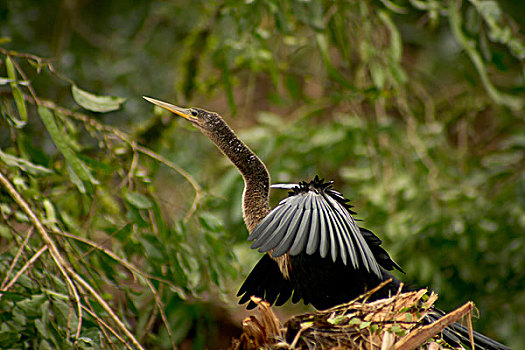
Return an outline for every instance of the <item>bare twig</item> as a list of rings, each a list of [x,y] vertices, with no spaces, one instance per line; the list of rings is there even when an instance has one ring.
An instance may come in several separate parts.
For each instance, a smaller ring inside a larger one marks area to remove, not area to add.
[[[68,271],[76,282],[80,284],[102,307],[109,315],[110,317],[119,327],[137,348],[144,350],[142,346],[128,329],[125,325],[101,296],[94,290],[92,286],[88,283],[79,275],[71,268],[69,267]]]
[[[196,180],[187,172],[166,158],[145,147],[141,146],[129,135],[116,128],[106,125],[104,125],[84,114],[74,112],[56,105],[53,102],[45,100],[39,100],[38,103],[63,115],[71,117],[86,124],[91,126],[97,130],[112,134],[129,145],[134,152],[137,151],[165,165],[181,175],[191,184],[195,192],[195,196],[190,209],[183,220],[188,221],[195,211],[199,202],[203,195],[203,190]]]
[[[175,285],[171,282],[165,279],[160,278],[144,272],[132,264],[117,255],[112,251],[103,247],[92,241],[85,238],[74,235],[70,233],[57,230],[54,230],[53,233],[79,241],[85,244],[90,246],[94,249],[98,250],[102,252],[122,265],[128,269],[133,273],[139,274],[145,278],[150,279],[156,280],[167,285],[172,289],[178,293],[181,297],[185,298],[186,296],[185,292],[179,287]]]
[[[475,350],[473,330],[472,319],[472,315],[470,312],[467,316],[467,322],[469,337],[469,339],[472,350]]]
[[[170,326],[167,319],[162,301],[157,291],[149,279],[154,279],[165,284],[178,293],[181,297],[185,297],[184,291],[167,280],[153,276],[142,271],[138,268],[124,259],[119,257],[113,252],[87,239],[64,232],[55,229],[53,232],[62,236],[77,240],[91,247],[104,253],[111,258],[118,262],[129,270],[134,274],[137,274],[143,276],[146,284],[154,296],[156,304],[171,341],[173,348],[176,348],[175,343]]]
[[[48,249],[48,245],[45,245],[34,254],[26,263],[16,274],[10,282],[0,289],[0,298],[1,298],[3,294],[1,293],[7,291],[18,279],[38,258],[38,257]]]
[[[72,281],[71,277],[96,300],[109,315],[109,316],[119,327],[138,349],[144,349],[141,345],[114,312],[102,297],[79,275],[73,269],[61,255],[54,241],[49,235],[43,225],[31,209],[27,203],[4,175],[0,171],[0,182],[6,190],[27,215],[50,250],[51,256],[65,279],[69,291],[72,295],[75,302],[78,308],[78,314],[79,321],[76,336],[77,339],[80,333],[82,322],[82,305],[76,287]]]
[[[4,290],[4,287],[7,282],[8,279],[17,263],[19,258],[28,242],[34,230],[35,229],[32,225],[29,229],[23,242],[16,254],[5,276],[5,277],[0,286],[0,290]]]
[[[0,173],[0,182],[13,199],[21,208],[29,218],[48,247],[50,251],[51,256],[64,278],[68,287],[69,293],[72,295],[73,299],[77,306],[79,320],[76,335],[77,339],[80,333],[82,322],[82,317],[81,304],[77,289],[76,288],[66,270],[69,264],[64,259],[58,250],[55,243],[49,235],[43,225],[32,210],[27,203],[4,175],[1,171]]]
[[[82,308],[89,314],[94,318],[95,318],[97,322],[103,326],[104,328],[108,330],[118,339],[129,349],[133,350],[133,349],[128,343],[125,339],[124,339],[111,327],[105,322],[95,313],[85,306],[83,304]]]

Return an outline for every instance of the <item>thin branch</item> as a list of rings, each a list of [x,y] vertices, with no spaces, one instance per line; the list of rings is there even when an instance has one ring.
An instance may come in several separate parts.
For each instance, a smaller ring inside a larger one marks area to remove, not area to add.
[[[91,247],[104,253],[108,256],[116,261],[128,269],[133,273],[143,276],[144,278],[156,280],[167,285],[172,289],[176,291],[181,297],[186,298],[185,292],[179,287],[175,285],[171,282],[165,279],[155,276],[154,276],[142,271],[138,268],[124,259],[118,256],[112,251],[103,247],[92,241],[85,238],[74,235],[73,234],[57,230],[56,229],[53,233],[79,241]]]
[[[93,248],[102,252],[122,265],[132,272],[134,274],[142,275],[146,284],[154,296],[156,305],[159,311],[173,347],[175,349],[176,347],[172,332],[166,315],[164,311],[164,306],[160,297],[157,291],[149,279],[154,279],[169,286],[173,290],[177,292],[181,297],[185,297],[185,293],[181,288],[174,285],[169,281],[146,273],[142,271],[135,266],[124,259],[119,257],[112,251],[98,245],[94,242],[87,239],[64,232],[55,229],[53,232],[62,236],[77,240]]]
[[[24,81],[29,81],[23,70],[20,67],[16,61],[17,60],[12,60],[13,65],[17,68],[16,69]],[[31,84],[29,82],[26,86],[35,101],[39,100],[37,99],[36,94]]]
[[[67,263],[58,250],[54,242],[47,232],[43,225],[36,216],[29,206],[5,176],[0,171],[0,182],[9,194],[28,216],[34,225],[51,252],[51,256],[55,262],[61,273],[64,277],[75,302],[78,307],[79,319],[77,331],[77,338],[79,337],[82,321],[82,305],[75,286],[72,281],[70,276],[97,301],[119,327],[132,342],[136,347],[142,350],[144,349],[141,345],[114,312],[106,302],[81,276],[77,274],[71,266]]]
[[[29,206],[28,204],[16,190],[2,172],[0,172],[0,181],[5,189],[30,219],[30,220],[36,228],[41,237],[49,248],[51,256],[61,273],[64,277],[69,291],[72,295],[73,299],[77,306],[79,320],[76,335],[77,339],[80,334],[82,323],[82,317],[81,304],[77,289],[71,280],[66,270],[68,265],[58,250],[54,242],[47,232],[43,225]]]
[[[186,223],[196,210],[197,206],[203,195],[203,190],[196,180],[187,172],[166,158],[145,147],[140,145],[129,135],[116,128],[106,125],[104,125],[84,114],[73,112],[67,109],[58,106],[52,102],[47,100],[38,100],[37,104],[40,104],[59,113],[73,118],[86,124],[91,126],[97,130],[115,135],[117,137],[129,145],[133,151],[137,151],[165,165],[181,175],[189,182],[194,189],[195,193],[195,196],[190,209],[185,216],[184,220]]]
[[[89,314],[94,318],[95,318],[98,323],[102,325],[108,330],[118,339],[124,344],[125,344],[127,348],[133,350],[133,348],[111,327],[105,322],[95,313],[90,310],[90,309],[83,305],[82,308]]]
[[[4,290],[4,287],[7,282],[8,279],[16,265],[21,254],[28,242],[34,230],[34,228],[32,225],[29,229],[27,234],[22,244],[16,254],[5,276],[5,277],[0,286],[0,290]]]
[[[109,315],[110,317],[119,327],[137,348],[144,350],[142,346],[128,329],[125,325],[118,317],[111,308],[101,296],[94,290],[92,286],[88,283],[69,266],[68,267],[68,271],[74,279],[78,283],[96,300]]]
[[[185,178],[194,188],[196,193],[190,210],[189,210],[184,219],[185,223],[193,215],[202,196],[202,190],[200,186],[192,176],[184,170],[173,163],[164,157],[144,147],[137,144],[133,141],[133,145],[127,141],[123,140],[129,143],[132,148],[134,143],[135,147],[133,148],[148,156],[162,163],[171,168],[177,172]]]
[[[133,186],[133,176],[136,168],[138,164],[138,154],[135,150],[133,153],[132,160],[128,173],[117,187],[119,188],[123,187],[127,182],[132,189]]]
[[[6,286],[1,288],[0,291],[0,298],[1,298],[3,294],[2,292],[4,292],[8,290],[11,286],[15,284],[19,277],[41,256],[39,255],[43,254],[48,248],[47,244],[46,246],[45,244],[42,248],[35,253],[17,273],[10,282],[6,284]]]

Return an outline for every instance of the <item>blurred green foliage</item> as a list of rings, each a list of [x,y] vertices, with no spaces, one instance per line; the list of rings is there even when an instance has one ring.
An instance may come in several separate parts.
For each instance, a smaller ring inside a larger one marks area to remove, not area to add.
[[[525,324],[525,186],[524,41],[516,24],[524,21],[525,6],[509,1],[472,0],[464,1],[345,1],[109,1],[22,1],[3,2],[0,6],[0,169],[3,180],[0,192],[0,301],[0,347],[16,349],[80,348],[89,349],[130,347],[169,348],[190,337],[193,348],[215,347],[220,336],[214,303],[233,308],[236,300],[232,295],[259,255],[249,250],[240,210],[243,179],[206,138],[184,123],[153,110],[139,96],[147,95],[182,104],[219,111],[268,165],[274,182],[294,182],[318,175],[336,181],[336,187],[353,200],[364,226],[376,231],[393,257],[408,273],[401,278],[414,285],[429,286],[440,294],[439,306],[446,310],[472,299],[481,311],[474,328],[518,348],[525,347],[521,325]]]

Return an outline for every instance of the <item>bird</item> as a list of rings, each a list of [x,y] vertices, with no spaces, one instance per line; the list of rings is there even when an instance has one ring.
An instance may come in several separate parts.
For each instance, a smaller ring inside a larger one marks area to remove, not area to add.
[[[381,245],[381,239],[371,231],[358,225],[353,216],[352,204],[342,194],[333,188],[333,182],[323,180],[316,175],[311,181],[303,181],[296,184],[280,184],[270,185],[270,175],[264,163],[246,144],[242,142],[219,114],[199,108],[185,108],[144,96],[147,101],[189,121],[215,144],[218,148],[238,169],[244,180],[244,189],[242,199],[243,218],[249,233],[248,240],[253,242],[251,247],[264,254],[254,267],[239,289],[240,305],[248,302],[247,309],[256,307],[249,297],[255,296],[279,307],[291,298],[293,303],[303,300],[304,304],[311,304],[317,309],[323,310],[352,300],[383,282],[391,280],[386,286],[371,296],[371,300],[388,297],[402,288],[402,282],[389,271],[396,270],[404,272]],[[456,323],[443,330],[443,337],[451,344],[470,344],[468,328]],[[474,332],[475,349],[498,350],[511,350],[504,345],[478,332]],[[289,190],[288,195],[271,210],[269,198],[270,188]],[[444,313],[436,308],[426,316],[425,322],[430,323],[437,321]]]

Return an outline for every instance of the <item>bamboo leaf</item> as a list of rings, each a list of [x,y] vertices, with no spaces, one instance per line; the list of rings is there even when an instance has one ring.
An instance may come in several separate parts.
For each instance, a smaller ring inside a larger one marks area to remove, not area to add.
[[[128,203],[135,207],[139,209],[149,209],[153,206],[151,200],[142,194],[137,192],[126,192],[125,194],[125,198]]]
[[[37,176],[40,175],[45,175],[52,174],[53,171],[45,167],[38,165],[34,164],[26,159],[21,158],[5,153],[0,149],[0,160],[4,162],[6,165],[16,167],[23,171]]]
[[[76,103],[82,107],[88,110],[96,112],[108,112],[116,110],[120,108],[122,103],[127,99],[113,96],[104,96],[96,95],[86,91],[79,88],[75,85],[72,85],[72,95]]]
[[[69,146],[65,138],[59,130],[52,112],[44,106],[38,106],[38,113],[57,148],[62,154],[67,162],[70,178],[77,186],[81,193],[85,193],[86,189],[84,184],[81,183],[85,181],[92,184],[98,184],[98,181],[93,176],[85,164],[76,156],[74,152]]]
[[[10,84],[15,102],[21,119],[25,122],[27,122],[27,111],[22,91],[20,89],[16,81],[17,77],[16,76],[16,71],[13,63],[10,57],[7,55],[6,62],[6,68],[8,77],[11,81],[10,80]]]

